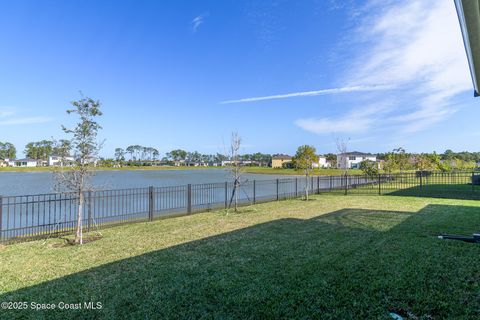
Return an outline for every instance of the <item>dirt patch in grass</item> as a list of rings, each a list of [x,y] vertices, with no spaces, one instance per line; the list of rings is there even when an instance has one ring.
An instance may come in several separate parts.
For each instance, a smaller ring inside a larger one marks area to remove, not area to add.
[[[64,241],[62,242],[56,242],[49,245],[50,247],[55,248],[59,248],[64,247],[77,245],[74,238],[60,238]],[[83,244],[87,244],[102,239],[103,237],[99,235],[94,235],[96,236],[88,236],[83,238]]]

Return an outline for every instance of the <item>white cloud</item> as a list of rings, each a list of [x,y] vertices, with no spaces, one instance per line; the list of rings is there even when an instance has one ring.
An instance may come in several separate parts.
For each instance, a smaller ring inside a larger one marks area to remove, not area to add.
[[[377,7],[379,14],[374,20],[368,20],[371,16],[365,18],[358,29],[364,39],[369,39],[366,50],[357,58],[353,68],[347,77],[349,84],[361,83],[367,85],[377,83],[389,83],[398,87],[398,95],[402,97],[397,109],[401,114],[392,118],[393,121],[404,122],[404,132],[412,132],[422,130],[445,119],[458,109],[451,101],[457,94],[467,90],[473,90],[457,17],[453,1],[423,0],[413,0],[398,3],[387,8]]]
[[[365,108],[361,107],[354,110],[344,116],[334,119],[330,117],[318,118],[309,118],[296,120],[295,124],[305,130],[316,134],[337,133],[361,133],[367,131],[372,125],[378,121],[381,116],[391,111],[391,104],[386,103],[384,104],[379,104],[375,105],[373,104]]]
[[[35,124],[49,122],[52,120],[51,118],[42,116],[27,117],[23,117],[17,116],[13,108],[9,107],[0,108],[0,126],[14,125]]]
[[[204,22],[205,15],[198,15],[200,16],[196,16],[191,22],[192,26],[192,30],[194,33],[197,32],[197,31],[201,24],[205,23]]]
[[[359,24],[349,37],[351,48],[359,48],[340,80],[348,87],[367,87],[377,84],[388,84],[396,89],[386,92],[378,91],[367,94],[361,92],[357,93],[354,105],[363,104],[361,108],[356,107],[346,114],[334,117],[325,117],[302,119],[296,120],[295,124],[308,131],[320,134],[334,132],[357,133],[388,128],[398,136],[426,129],[444,120],[462,107],[453,100],[458,94],[469,90],[473,91],[460,30],[453,1],[423,0],[410,0],[401,2],[373,0],[354,12]],[[376,110],[375,105],[389,104],[388,108],[375,112],[359,113],[360,108]]]
[[[336,94],[352,92],[369,91],[375,91],[392,89],[394,87],[390,85],[357,85],[355,86],[349,86],[337,88],[325,89],[310,91],[299,92],[266,96],[245,98],[234,100],[226,100],[219,103],[223,104],[253,102],[268,100],[289,98],[296,97],[316,96],[321,95]]]
[[[4,120],[0,120],[0,126],[15,125],[36,124],[49,122],[53,119],[47,117],[43,117],[39,116],[40,117],[26,117],[12,118]]]
[[[4,110],[0,109],[0,118],[8,117],[9,116],[14,114],[14,112],[6,109]]]
[[[300,119],[294,122],[296,125],[304,129],[313,133],[319,134],[330,133],[354,133],[363,132],[369,128],[372,122],[372,120],[366,118],[358,119],[354,117],[347,117],[335,120],[328,118],[324,118],[316,119],[312,118],[306,119]]]

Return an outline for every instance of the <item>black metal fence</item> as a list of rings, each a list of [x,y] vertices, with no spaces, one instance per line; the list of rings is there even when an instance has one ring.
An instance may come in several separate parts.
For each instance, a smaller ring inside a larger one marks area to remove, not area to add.
[[[455,197],[465,199],[480,199],[480,177],[477,173],[467,172],[444,173],[420,172],[422,173],[384,174],[376,176],[347,175],[339,176],[319,176],[306,178],[290,178],[270,180],[254,180],[245,182],[236,190],[239,204],[244,205],[301,197],[307,184],[311,193],[335,192],[345,194],[385,194],[410,196]],[[150,221],[158,218],[230,207],[234,201],[234,183],[224,183],[195,184],[167,187],[154,187],[114,190],[91,191],[84,194],[85,202],[82,209],[83,225],[87,231],[100,226],[137,221]],[[77,224],[78,195],[73,193],[60,193],[17,196],[0,196],[0,241],[8,241],[35,237],[52,236],[72,232]]]
[[[408,196],[431,197],[480,200],[480,172],[476,171],[462,172],[439,172],[421,171],[415,172],[388,174],[381,174],[377,176],[369,176],[373,183],[365,184],[361,184],[362,178],[355,176],[346,176],[346,178],[344,194],[370,194]]]

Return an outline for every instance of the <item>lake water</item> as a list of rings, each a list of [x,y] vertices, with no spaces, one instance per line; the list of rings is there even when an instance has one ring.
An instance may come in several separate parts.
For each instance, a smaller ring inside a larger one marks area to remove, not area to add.
[[[110,223],[140,220],[149,220],[174,214],[185,214],[214,209],[230,207],[236,198],[240,204],[251,204],[260,202],[291,198],[301,195],[307,183],[302,177],[283,176],[279,175],[243,174],[241,187],[235,190],[230,172],[224,169],[197,169],[193,170],[145,170],[123,171],[96,171],[93,180],[96,192],[89,192],[84,195],[86,200],[82,208],[83,222],[87,227]],[[70,230],[75,227],[78,207],[78,199],[76,194],[53,194],[54,177],[51,172],[0,172],[0,219],[0,240],[23,236],[45,235]],[[313,177],[307,182],[311,192],[343,188],[344,178],[322,177]],[[364,179],[355,183],[372,183]]]
[[[151,186],[159,187],[168,186],[176,186],[190,184],[196,184],[232,181],[231,173],[227,170],[223,169],[195,169],[193,170],[143,170],[121,171],[99,171],[95,173],[93,180],[95,188],[105,190],[114,189],[141,188]],[[25,195],[48,193],[53,193],[54,178],[52,172],[0,172],[0,195],[6,196]],[[286,177],[280,175],[248,174],[244,173],[241,178],[244,180],[269,180]]]

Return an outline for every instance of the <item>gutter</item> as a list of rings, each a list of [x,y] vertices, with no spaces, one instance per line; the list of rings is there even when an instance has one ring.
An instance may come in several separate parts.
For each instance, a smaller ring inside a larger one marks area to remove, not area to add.
[[[478,86],[477,75],[475,69],[474,55],[472,54],[471,40],[480,33],[480,30],[471,30],[471,35],[469,32],[467,22],[467,17],[465,16],[464,5],[462,4],[466,3],[472,5],[477,2],[477,7],[478,9],[478,4],[477,0],[454,0],[454,1],[461,30],[465,49],[468,61],[471,76],[474,89],[474,97],[480,96],[480,91]],[[477,20],[476,24],[478,25],[479,21]],[[475,21],[470,21],[471,24]]]

